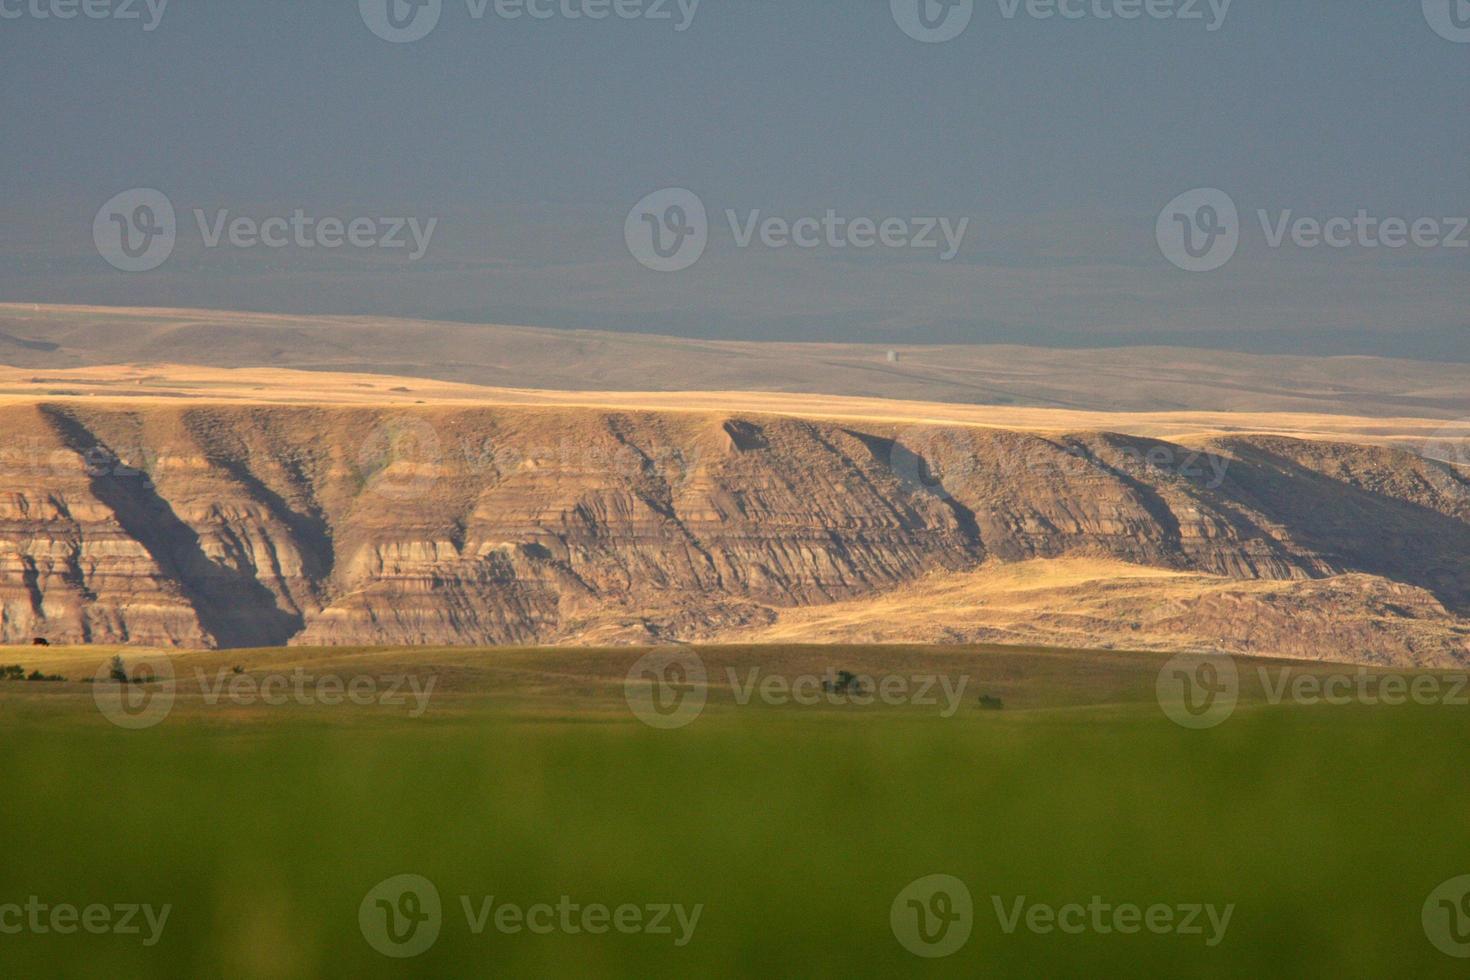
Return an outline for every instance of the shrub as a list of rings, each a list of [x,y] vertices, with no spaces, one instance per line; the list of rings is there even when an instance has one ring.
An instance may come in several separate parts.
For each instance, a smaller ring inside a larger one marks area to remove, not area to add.
[[[109,673],[110,679],[118,683],[125,684],[130,683],[130,679],[126,665],[120,655],[115,655],[110,662]]]
[[[980,705],[983,710],[1003,710],[1003,702],[1001,698],[990,695],[982,695],[979,700]]]
[[[824,692],[856,695],[866,694],[866,687],[858,676],[846,670],[837,671],[835,678],[831,677],[824,680],[822,686]]]

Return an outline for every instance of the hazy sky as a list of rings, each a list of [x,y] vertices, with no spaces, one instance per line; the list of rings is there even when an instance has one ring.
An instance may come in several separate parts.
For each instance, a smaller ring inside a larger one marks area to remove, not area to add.
[[[44,16],[56,0],[0,0],[0,299],[393,315],[759,338],[1102,345],[1165,342],[1272,351],[1470,358],[1470,246],[1470,136],[1470,4],[1462,0],[1234,0],[1152,0],[1066,0],[1067,18],[1045,1],[976,0],[963,34],[926,44],[915,0],[702,0],[610,0],[497,0],[511,13],[530,5],[550,17],[498,16],[496,0],[443,0],[434,28],[419,40],[391,44],[385,0],[189,2],[131,4],[139,19]],[[99,216],[105,202],[135,187],[160,190],[176,212],[173,250],[155,270],[120,272],[102,256],[96,235],[147,219],[134,198]],[[669,273],[646,268],[633,254],[654,221],[665,245],[707,246],[692,267]],[[687,188],[707,210],[707,232],[663,198],[629,220],[635,203],[664,188]],[[1197,262],[1212,266],[1238,245],[1223,267],[1193,273],[1170,237],[1226,243]],[[422,249],[379,247],[398,218],[432,230]],[[246,227],[206,245],[221,215],[260,222],[280,248],[261,246]],[[360,243],[325,249],[320,219],[360,220]],[[936,217],[964,236],[953,249],[911,247]],[[828,218],[843,224],[800,229],[801,248],[759,221]],[[938,32],[953,31],[968,11],[923,0]],[[1239,215],[1233,224],[1211,196],[1164,207],[1196,187],[1222,190]],[[1292,226],[1299,216],[1335,224],[1333,247]],[[407,31],[427,29],[413,5],[392,0]],[[282,230],[298,208],[311,223],[302,237]],[[125,0],[84,0],[98,14]],[[1200,20],[1161,15],[1193,7]]]

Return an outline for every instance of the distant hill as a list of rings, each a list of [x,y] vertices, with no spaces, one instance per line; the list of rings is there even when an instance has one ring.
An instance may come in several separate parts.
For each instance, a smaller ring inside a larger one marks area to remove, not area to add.
[[[701,341],[651,335],[355,317],[315,317],[212,311],[0,304],[0,363],[40,370],[107,364],[164,362],[231,367],[271,367],[408,376],[492,386],[590,391],[665,391],[698,390],[798,392],[937,402],[1143,412],[1182,411],[1312,412],[1377,417],[1470,418],[1470,364],[1444,364],[1370,357],[1285,357],[1165,347],[1071,350],[989,345],[889,348],[862,344],[808,344]]]

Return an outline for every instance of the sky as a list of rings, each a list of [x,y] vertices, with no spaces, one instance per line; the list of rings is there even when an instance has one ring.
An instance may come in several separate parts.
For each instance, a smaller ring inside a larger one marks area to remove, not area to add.
[[[324,1],[0,0],[0,300],[363,314],[751,339],[893,343],[1018,343],[1079,347],[1164,343],[1273,353],[1373,354],[1470,362],[1470,3],[1465,0],[970,0],[760,0],[338,0]]]

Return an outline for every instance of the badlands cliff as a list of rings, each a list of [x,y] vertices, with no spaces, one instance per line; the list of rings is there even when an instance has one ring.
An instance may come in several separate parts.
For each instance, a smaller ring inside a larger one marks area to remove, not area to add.
[[[37,399],[0,404],[0,642],[117,643],[187,647],[368,644],[505,644],[874,639],[997,640],[1164,648],[1193,647],[1376,663],[1443,665],[1470,661],[1470,480],[1463,471],[1402,450],[1260,435],[1218,436],[1188,444],[1103,433],[1039,433],[969,426],[834,422],[746,413],[600,410],[595,408],[176,404]]]

